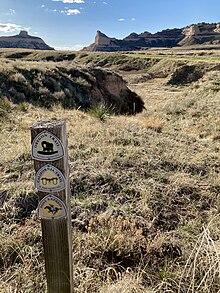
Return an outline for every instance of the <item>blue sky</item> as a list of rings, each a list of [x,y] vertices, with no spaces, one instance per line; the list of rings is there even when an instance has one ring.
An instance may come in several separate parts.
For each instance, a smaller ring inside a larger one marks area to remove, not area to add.
[[[90,44],[94,41],[96,31],[99,30],[111,37],[115,37],[121,39],[133,32],[140,33],[145,31],[154,32],[164,29],[171,28],[179,28],[193,23],[204,22],[220,22],[220,0],[118,0],[0,0],[0,36],[15,35],[22,29],[28,30],[30,35],[42,37],[47,44],[58,49],[66,49],[75,50]]]

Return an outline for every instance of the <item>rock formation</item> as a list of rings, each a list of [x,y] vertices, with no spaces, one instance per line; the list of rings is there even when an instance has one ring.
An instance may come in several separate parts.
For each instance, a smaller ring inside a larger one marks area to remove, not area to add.
[[[88,47],[82,49],[83,52],[83,50],[88,51],[120,51],[121,49],[120,43],[123,41],[119,40],[115,39],[117,38],[111,38],[107,36],[103,33],[99,31],[97,31],[95,38],[95,43],[92,44]]]
[[[140,34],[133,32],[128,36],[121,40],[115,38],[111,38],[107,36],[98,30],[95,38],[95,42],[89,46],[82,49],[82,51],[107,51],[111,52],[115,51],[138,50],[145,49],[151,47],[165,47],[186,46],[198,44],[220,44],[220,23],[215,23],[211,24],[205,23],[198,24],[194,24],[180,29],[176,28],[163,30],[154,34],[149,33],[151,32],[146,31]]]
[[[220,23],[206,24],[208,23],[199,23],[201,24],[197,24],[185,27],[183,30],[183,33],[185,37],[179,43],[179,45],[184,46],[199,44],[220,44]]]
[[[23,48],[28,49],[47,50],[53,50],[55,49],[51,47],[46,44],[41,38],[33,36],[28,35],[28,32],[24,31],[21,31],[19,34],[14,36],[0,37],[0,48]]]

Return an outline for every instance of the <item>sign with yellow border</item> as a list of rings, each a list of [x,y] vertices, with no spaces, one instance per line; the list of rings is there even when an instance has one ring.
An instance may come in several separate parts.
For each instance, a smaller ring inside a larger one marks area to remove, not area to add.
[[[38,217],[41,219],[51,220],[58,219],[66,218],[67,216],[67,209],[63,201],[59,198],[53,195],[50,194],[46,196],[39,202],[37,213],[38,213]]]
[[[36,174],[35,181],[35,186],[37,190],[45,192],[57,192],[62,190],[65,189],[66,185],[65,179],[63,175],[59,169],[54,166],[47,164],[39,169]]]

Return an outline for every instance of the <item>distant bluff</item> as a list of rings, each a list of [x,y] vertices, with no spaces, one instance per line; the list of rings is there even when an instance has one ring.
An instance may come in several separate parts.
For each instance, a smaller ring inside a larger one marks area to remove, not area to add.
[[[23,48],[28,49],[47,50],[55,50],[44,42],[41,38],[33,36],[30,36],[27,31],[20,31],[19,35],[9,36],[0,37],[0,48]]]
[[[165,47],[186,46],[200,44],[220,44],[220,23],[201,23],[197,24],[193,24],[180,29],[176,28],[163,30],[154,34],[147,31],[139,34],[133,32],[128,36],[121,40],[115,38],[111,38],[107,36],[98,30],[95,38],[95,42],[87,47],[83,48],[82,51],[103,51],[107,52],[122,51],[126,51],[139,50],[152,47]]]

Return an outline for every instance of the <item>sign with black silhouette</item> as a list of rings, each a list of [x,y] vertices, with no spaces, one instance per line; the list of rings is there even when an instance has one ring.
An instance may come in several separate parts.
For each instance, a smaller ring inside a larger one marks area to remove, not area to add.
[[[37,190],[45,192],[57,192],[61,190],[65,189],[66,184],[65,183],[65,179],[63,175],[60,170],[53,166],[49,164],[47,164],[39,169],[36,174],[35,182],[35,186]]]
[[[43,161],[51,161],[59,159],[63,157],[64,155],[64,149],[61,141],[54,135],[47,131],[41,131],[35,138],[32,144],[32,155],[33,159]]]
[[[37,211],[39,219],[46,219],[50,220],[57,219],[61,219],[67,217],[67,210],[65,205],[63,201],[59,198],[53,195],[50,195],[50,194],[46,196],[39,202]]]

